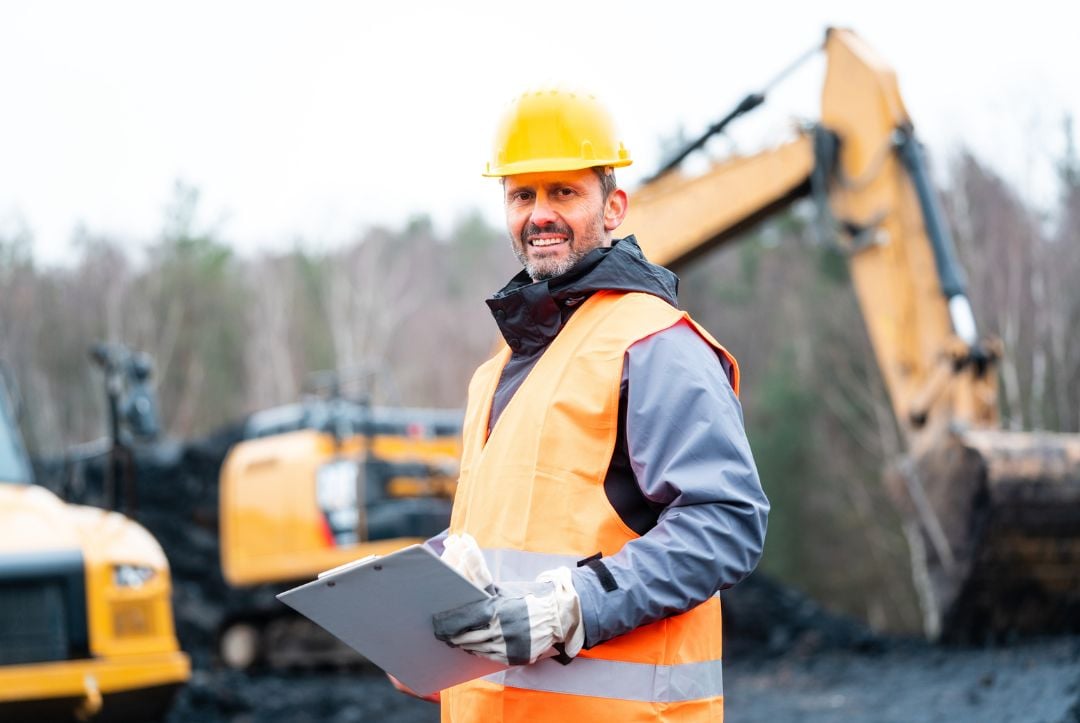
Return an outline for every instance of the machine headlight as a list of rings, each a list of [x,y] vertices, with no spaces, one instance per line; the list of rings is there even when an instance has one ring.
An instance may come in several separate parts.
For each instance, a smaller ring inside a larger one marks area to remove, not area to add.
[[[155,570],[147,566],[128,564],[114,565],[113,572],[113,582],[116,587],[125,588],[138,588],[144,585],[156,575]]]

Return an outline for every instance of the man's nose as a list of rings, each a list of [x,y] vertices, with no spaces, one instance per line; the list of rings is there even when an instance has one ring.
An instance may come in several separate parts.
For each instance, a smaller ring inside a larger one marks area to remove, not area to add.
[[[544,226],[555,222],[559,219],[550,202],[550,198],[545,193],[540,193],[536,196],[530,219],[532,223],[538,226]]]

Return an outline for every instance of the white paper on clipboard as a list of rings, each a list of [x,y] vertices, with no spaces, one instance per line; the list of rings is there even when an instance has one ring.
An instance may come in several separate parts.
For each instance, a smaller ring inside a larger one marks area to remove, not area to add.
[[[412,545],[385,556],[343,566],[325,573],[316,580],[277,595],[279,599],[319,625],[422,696],[508,667],[449,646],[433,637],[432,615],[490,596],[445,563],[430,549],[422,545]]]

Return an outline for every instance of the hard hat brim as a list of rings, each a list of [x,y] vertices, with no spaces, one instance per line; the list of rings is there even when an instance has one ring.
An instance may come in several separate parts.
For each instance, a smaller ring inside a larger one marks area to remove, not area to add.
[[[573,158],[565,159],[536,159],[504,164],[494,168],[488,167],[481,175],[485,177],[502,177],[530,173],[568,171],[596,167],[610,167],[615,168],[628,166],[632,164],[632,160],[628,158],[604,160]]]

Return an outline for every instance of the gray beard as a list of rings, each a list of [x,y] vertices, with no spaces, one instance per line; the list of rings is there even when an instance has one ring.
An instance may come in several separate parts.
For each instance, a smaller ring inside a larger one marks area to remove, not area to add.
[[[545,261],[541,267],[529,260],[525,250],[528,244],[526,238],[530,233],[542,231],[539,227],[529,225],[523,228],[520,237],[516,243],[511,235],[511,246],[516,256],[533,282],[554,278],[569,271],[593,248],[604,245],[603,218],[601,214],[595,219],[594,226],[588,230],[582,240],[582,246],[588,246],[587,250],[576,244],[577,239],[566,224],[556,224],[554,228],[567,234],[570,248],[566,257],[559,261]]]
[[[552,278],[564,274],[573,268],[584,256],[575,249],[571,249],[567,257],[555,262],[544,263],[542,270],[530,261],[522,249],[514,244],[513,249],[519,261],[523,265],[526,272],[534,282]]]

